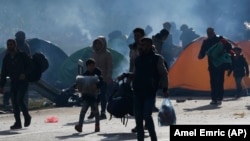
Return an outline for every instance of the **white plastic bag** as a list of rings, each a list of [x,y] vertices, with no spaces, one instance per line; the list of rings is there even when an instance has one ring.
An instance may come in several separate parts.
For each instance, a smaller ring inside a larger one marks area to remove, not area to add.
[[[99,80],[97,75],[93,76],[86,76],[78,75],[76,78],[76,82],[78,90],[83,94],[96,94],[98,93],[97,84],[99,81]]]
[[[164,126],[175,125],[176,123],[176,116],[175,111],[171,102],[169,98],[164,98],[161,105],[158,115],[158,122],[159,126]]]

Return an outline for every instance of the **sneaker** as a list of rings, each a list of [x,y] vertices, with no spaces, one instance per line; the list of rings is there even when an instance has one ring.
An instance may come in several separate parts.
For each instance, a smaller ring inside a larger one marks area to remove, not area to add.
[[[217,101],[217,105],[221,105],[222,103],[222,101]]]
[[[100,120],[107,119],[106,115],[105,114],[101,114],[100,116]]]
[[[27,116],[29,117],[26,117],[24,123],[24,127],[28,127],[30,125],[31,121],[31,116]]]
[[[133,127],[135,128],[131,129],[132,134],[133,133],[137,133],[137,127]],[[144,130],[148,130],[147,126],[144,126]]]
[[[100,126],[96,124],[95,127],[95,132],[100,132]]]
[[[75,130],[79,132],[82,132],[82,126],[80,125],[75,125]]]
[[[10,128],[11,130],[20,129],[22,128],[22,125],[20,124],[14,123],[14,125],[10,126]]]
[[[214,101],[214,100],[210,102],[210,105],[216,105],[217,103],[217,101]]]
[[[137,133],[137,127],[135,127],[132,129],[131,130],[132,133]]]
[[[88,117],[88,119],[93,119],[95,115],[94,114],[92,111]]]

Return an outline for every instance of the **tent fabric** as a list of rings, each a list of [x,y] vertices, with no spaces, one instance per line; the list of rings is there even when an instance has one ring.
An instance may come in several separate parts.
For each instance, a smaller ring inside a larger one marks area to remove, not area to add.
[[[175,94],[179,94],[178,90],[182,90],[179,92],[184,92],[186,91],[190,93],[191,92],[202,92],[206,93],[210,91],[210,82],[208,68],[208,62],[207,57],[204,58],[200,60],[198,58],[198,54],[200,50],[202,43],[206,38],[207,37],[200,37],[188,45],[182,52],[179,57],[170,69],[169,72],[169,89],[171,93]],[[224,89],[227,91],[235,90],[236,88],[233,76],[228,77],[225,72],[224,87]],[[243,80],[245,86],[242,87],[246,88],[250,88],[250,81],[249,77],[244,77]],[[250,52],[244,51],[248,49],[243,49],[243,52],[246,53],[247,57],[246,57],[248,62],[250,62],[249,58]],[[246,48],[244,47],[246,43],[242,42],[238,44],[240,44],[242,48]]]
[[[70,55],[68,59],[64,61],[64,62],[62,65],[58,74],[58,81],[60,81],[60,83],[64,84],[64,87],[68,87],[72,85],[75,81],[76,77],[78,73],[78,60],[81,59],[84,63],[85,66],[85,61],[90,57],[91,57],[92,52],[92,48],[90,47],[84,47],[84,48],[77,51],[71,55]],[[126,71],[128,65],[128,61],[125,57],[125,56],[118,52],[112,49],[108,48],[109,52],[110,51],[114,62],[113,63],[113,78],[117,77],[117,76],[123,72],[127,72]],[[85,72],[85,67],[84,70]]]
[[[128,59],[129,59],[129,52],[130,50],[128,46],[127,39],[125,36],[119,36],[108,40],[108,44],[107,46],[113,50],[114,50],[122,54]]]
[[[65,60],[68,58],[67,54],[57,46],[47,41],[41,39],[35,38],[30,38],[32,39],[27,39],[27,41],[30,47],[31,53],[32,55],[37,52],[43,52],[43,53],[47,58],[49,62],[49,68],[42,74],[42,78],[41,79],[51,85],[56,86],[57,79],[58,79],[55,74],[58,72],[60,67],[64,61]],[[5,54],[6,50],[6,48],[2,48],[1,50],[0,57],[0,66],[1,68],[3,58]]]
[[[27,41],[30,47],[31,53],[32,55],[37,52],[41,52],[45,55],[49,62],[49,68],[42,74],[42,78],[41,79],[54,86],[58,87],[56,83],[57,83],[57,75],[56,75],[60,68],[62,64],[68,57],[68,55],[61,49],[57,46],[56,45],[44,40],[36,38],[31,38],[33,39],[28,39]]]

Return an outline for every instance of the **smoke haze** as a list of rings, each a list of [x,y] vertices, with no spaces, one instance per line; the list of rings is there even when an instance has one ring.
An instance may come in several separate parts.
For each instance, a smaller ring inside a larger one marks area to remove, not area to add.
[[[239,1],[233,0],[152,0],[1,0],[0,3],[0,40],[1,46],[4,46],[5,42],[8,38],[14,38],[14,34],[19,30],[25,31],[27,38],[38,38],[50,41],[63,49],[68,55],[79,49],[90,45],[95,37],[101,35],[107,36],[111,31],[119,30],[124,34],[129,35],[135,27],[145,27],[149,24],[153,29],[152,35],[159,31],[162,27],[162,23],[166,21],[175,22],[178,30],[182,24],[186,24],[194,29],[201,36],[205,35],[206,28],[210,26],[214,27],[217,34],[223,35],[233,40],[234,41],[246,39],[244,31],[247,29],[245,24],[250,22],[249,10],[250,0],[241,0]]]

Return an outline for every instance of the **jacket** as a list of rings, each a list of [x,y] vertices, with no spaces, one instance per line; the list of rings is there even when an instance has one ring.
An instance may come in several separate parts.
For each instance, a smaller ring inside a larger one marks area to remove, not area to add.
[[[101,41],[102,45],[102,49],[99,51],[98,51],[94,49],[96,48],[92,47],[93,49],[92,58],[94,58],[96,62],[96,66],[100,69],[102,73],[104,83],[105,82],[107,82],[112,80],[113,66],[113,62],[111,52],[107,50],[107,45],[105,37],[101,36],[100,36],[95,40],[97,40]]]
[[[14,56],[13,58],[10,53],[6,53],[6,54],[3,59],[1,74],[0,85],[0,87],[4,87],[4,86],[6,82],[6,77],[9,76],[12,82],[14,80],[19,80],[19,77],[21,74],[25,74],[27,76],[30,72],[31,74],[31,59],[26,53],[18,51]]]
[[[152,50],[149,54],[141,56],[141,55],[136,58],[135,61],[135,67],[133,83],[133,89],[135,92],[135,94],[137,94],[136,92],[143,92],[147,93],[144,95],[149,96],[151,95],[149,94],[155,94],[153,95],[157,94],[155,93],[158,88],[168,88],[168,74],[166,67],[164,63],[163,57],[161,55],[157,54]]]
[[[239,55],[241,56],[238,56],[238,58],[234,57],[232,60],[232,69],[234,77],[242,77],[249,74],[249,71],[248,64],[244,56],[243,55]]]

